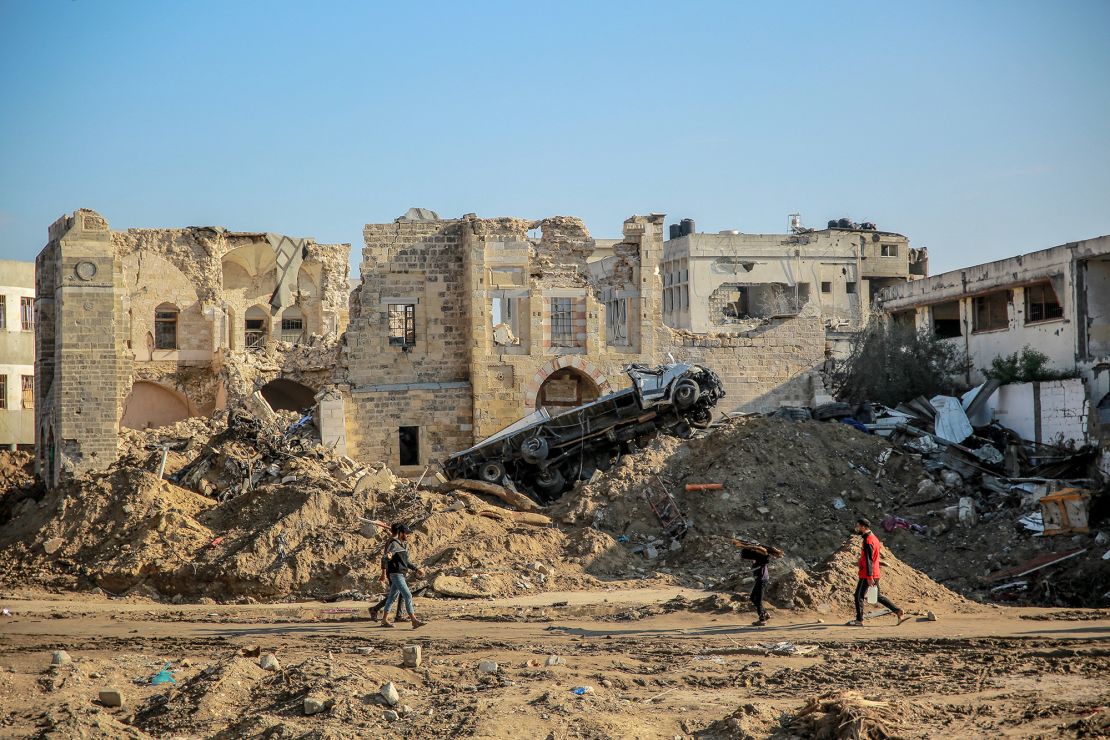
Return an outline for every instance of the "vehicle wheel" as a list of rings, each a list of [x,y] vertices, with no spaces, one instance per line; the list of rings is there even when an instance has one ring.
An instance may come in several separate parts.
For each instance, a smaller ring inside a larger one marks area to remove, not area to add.
[[[565,486],[565,479],[561,472],[558,468],[550,468],[540,472],[537,476],[534,483],[534,488],[539,495],[546,499],[554,498],[558,496],[562,493]]]
[[[698,409],[687,417],[687,419],[691,426],[696,429],[706,429],[711,426],[713,418],[712,411],[708,409]]]
[[[549,446],[547,440],[538,436],[534,436],[526,439],[521,445],[521,456],[527,463],[534,464],[546,460],[549,454]]]
[[[479,469],[479,478],[484,481],[491,483],[500,483],[505,474],[504,466],[499,462],[493,461],[489,461],[482,464]]]
[[[672,430],[672,433],[676,436],[682,439],[690,439],[693,435],[693,431],[689,423],[682,421],[675,425]]]
[[[681,410],[687,409],[694,405],[700,394],[700,388],[697,382],[690,378],[686,378],[678,382],[673,393],[672,399],[676,407]]]

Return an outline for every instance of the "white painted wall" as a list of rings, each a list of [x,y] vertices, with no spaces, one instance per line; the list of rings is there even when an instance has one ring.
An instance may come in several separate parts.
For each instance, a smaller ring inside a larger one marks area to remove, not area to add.
[[[993,419],[1028,440],[1051,444],[1072,442],[1080,446],[1088,441],[1088,418],[1090,411],[1086,388],[1081,378],[1050,382],[1011,384],[1001,386],[989,401]],[[1034,396],[1039,392],[1039,415],[1035,413],[1037,406]]]

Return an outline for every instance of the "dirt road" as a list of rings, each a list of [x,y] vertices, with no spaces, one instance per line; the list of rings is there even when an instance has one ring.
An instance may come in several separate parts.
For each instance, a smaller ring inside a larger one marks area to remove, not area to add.
[[[750,614],[703,610],[705,593],[684,591],[685,602],[668,602],[678,591],[655,591],[551,593],[493,603],[422,601],[420,606],[433,622],[415,633],[406,626],[386,630],[367,620],[365,603],[189,606],[113,601],[1,601],[14,614],[0,621],[0,737],[410,737],[455,736],[553,738],[808,737],[845,723],[904,737],[1091,737],[1110,732],[1110,612],[991,608],[978,615],[941,614],[937,622],[918,616],[899,627],[891,615],[874,617],[865,628],[849,628],[833,615],[779,612],[769,628],[749,627]],[[402,666],[402,645],[420,644],[424,661],[417,669]],[[384,682],[394,682],[401,699],[391,710],[375,698]],[[121,689],[124,707],[103,707],[96,698],[104,688]],[[169,661],[177,685],[152,686],[149,679]],[[259,668],[258,653],[274,652],[282,666],[276,673]],[[51,668],[51,652],[65,649],[73,662]],[[480,661],[496,661],[496,672],[482,672]]]

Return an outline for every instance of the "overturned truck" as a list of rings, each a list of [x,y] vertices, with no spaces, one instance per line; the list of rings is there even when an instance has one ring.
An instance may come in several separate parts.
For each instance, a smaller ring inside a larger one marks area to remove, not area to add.
[[[625,369],[633,386],[554,416],[541,408],[467,450],[452,455],[443,465],[450,478],[465,478],[500,484],[509,483],[542,504],[559,497],[578,480],[589,479],[596,470],[607,470],[621,453],[630,453],[660,432],[688,438],[696,429],[710,426],[713,406],[726,394],[718,376],[709,368],[683,363],[674,363],[653,367],[633,364]]]

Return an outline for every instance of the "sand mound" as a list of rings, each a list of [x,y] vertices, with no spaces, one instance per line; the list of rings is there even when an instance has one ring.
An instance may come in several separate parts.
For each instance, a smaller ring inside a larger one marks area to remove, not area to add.
[[[811,609],[831,610],[839,614],[854,614],[854,592],[858,582],[858,562],[861,541],[857,537],[842,546],[811,572],[796,568],[773,582],[770,591],[773,599],[780,605]],[[906,611],[921,611],[925,610],[967,612],[980,611],[982,607],[937,583],[926,575],[903,562],[884,547],[881,553],[881,593]],[[866,610],[879,609],[883,607],[867,605]]]

